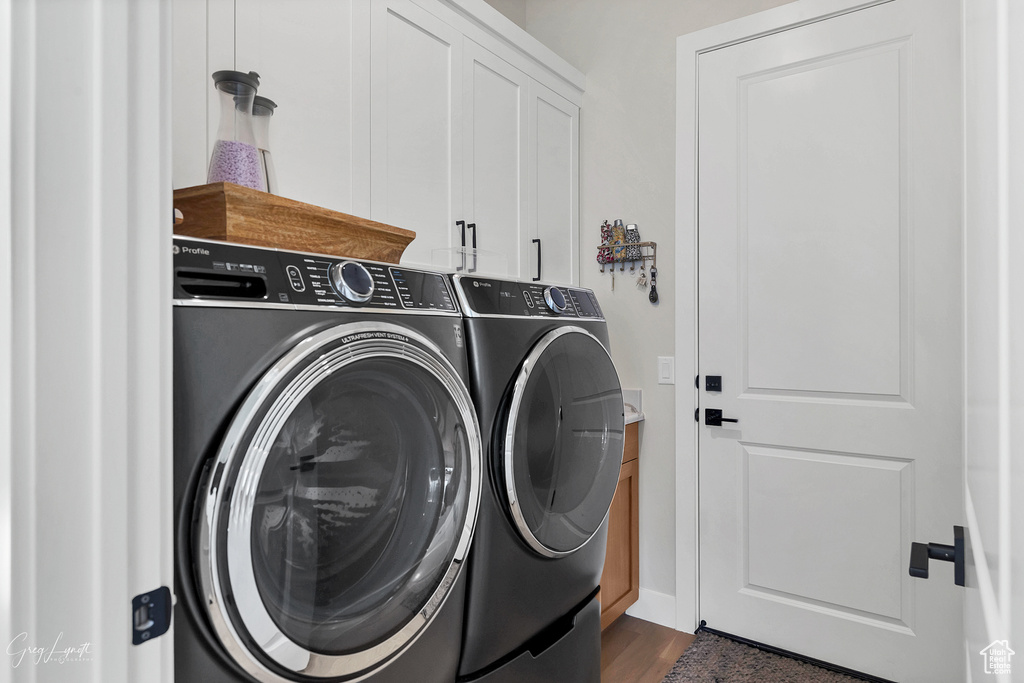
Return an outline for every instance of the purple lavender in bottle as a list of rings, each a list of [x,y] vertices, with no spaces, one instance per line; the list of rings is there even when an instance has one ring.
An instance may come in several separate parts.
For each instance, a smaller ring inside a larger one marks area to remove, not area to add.
[[[208,182],[229,182],[254,189],[264,190],[261,174],[261,164],[258,150],[255,146],[244,142],[233,140],[216,140],[212,154],[208,176]]]
[[[209,165],[207,183],[228,182],[258,190],[266,191],[267,187],[261,169],[262,165],[254,134],[252,119],[252,106],[259,83],[259,76],[256,72],[222,71],[213,72],[213,80],[221,107],[221,118]]]

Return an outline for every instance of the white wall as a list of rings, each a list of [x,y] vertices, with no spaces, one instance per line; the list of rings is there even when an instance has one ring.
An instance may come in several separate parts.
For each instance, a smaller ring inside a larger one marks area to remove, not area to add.
[[[521,27],[525,28],[526,20],[526,0],[486,0],[492,6]]]
[[[657,357],[674,354],[674,293],[676,277],[692,277],[692,273],[674,273],[676,37],[779,5],[789,0],[645,0],[518,0],[491,0],[495,6],[587,76],[581,118],[581,283],[597,292],[609,322],[613,356],[625,387],[643,389],[646,420],[641,431],[640,480],[641,601],[631,613],[674,626],[675,564],[675,468],[674,387],[657,383]],[[616,219],[638,224],[642,239],[658,241],[658,305],[649,304],[646,293],[637,289],[626,274],[616,274],[614,292],[610,274],[602,275],[595,259],[601,221]],[[692,383],[693,377],[677,376],[677,382]],[[680,368],[690,367],[689,361],[677,363]],[[692,506],[694,501],[677,501]]]

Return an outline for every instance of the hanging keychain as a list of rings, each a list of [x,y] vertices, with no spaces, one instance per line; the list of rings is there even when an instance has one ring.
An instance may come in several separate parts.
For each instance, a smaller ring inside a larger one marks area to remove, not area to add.
[[[641,260],[640,272],[637,277],[636,282],[636,286],[641,289],[645,289],[647,286],[647,274],[645,268],[645,262]]]
[[[658,302],[658,295],[656,287],[656,278],[657,274],[656,261],[656,251],[653,259],[652,266],[650,270],[650,286],[649,301],[653,304]]]

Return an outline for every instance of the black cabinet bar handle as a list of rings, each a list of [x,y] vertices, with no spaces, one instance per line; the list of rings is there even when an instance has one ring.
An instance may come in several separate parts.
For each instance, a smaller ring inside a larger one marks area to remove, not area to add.
[[[536,238],[531,241],[537,245],[537,276],[533,278],[533,281],[539,281],[541,277],[542,268],[541,263],[542,252],[541,245],[541,240],[538,238]]]
[[[477,246],[477,238],[476,223],[469,223],[466,227],[472,230],[472,247],[473,251],[472,256],[472,265],[467,271],[471,273],[476,272],[477,268],[477,254],[476,250]]]
[[[455,222],[457,227],[461,228],[461,245],[462,249],[461,256],[461,266],[456,266],[456,271],[461,271],[465,269],[465,265],[466,227],[466,223],[462,219]]]
[[[476,227],[477,227],[475,223],[469,223],[466,227],[472,231],[472,248],[477,249],[477,236]],[[463,238],[463,242],[464,242],[463,246],[465,246],[465,238]]]

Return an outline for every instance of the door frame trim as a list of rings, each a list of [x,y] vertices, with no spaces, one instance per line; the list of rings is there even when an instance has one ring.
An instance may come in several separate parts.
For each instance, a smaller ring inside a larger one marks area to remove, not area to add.
[[[701,54],[895,0],[797,0],[791,3],[682,36],[677,38],[676,165],[676,259],[675,318],[675,351],[680,377],[687,378],[684,370],[689,362],[690,376],[697,376],[697,320],[698,313],[697,290],[698,265],[697,258],[697,89],[698,59]],[[698,388],[686,380],[675,384],[675,502],[675,563],[676,575],[675,628],[692,633],[699,625],[699,547],[697,429],[692,417],[698,405]]]
[[[1021,176],[1024,148],[1017,119],[1024,103],[1024,69],[1020,65],[1021,50],[1009,37],[1024,28],[1024,17],[1006,0],[987,5],[963,4],[965,132],[965,183],[964,230],[972,239],[964,239],[964,327],[972,332],[965,337],[964,390],[964,517],[967,540],[967,577],[964,631],[968,673],[978,680],[985,678],[981,649],[990,642],[1006,639],[1020,644],[1021,627],[1010,619],[1024,610],[1024,592],[1017,581],[1006,580],[1024,560],[1024,500],[1012,496],[1012,484],[1021,482],[1021,475],[1013,473],[1013,459],[1020,454],[1023,431],[1017,418],[1024,404],[1024,366],[1010,362],[1024,335],[1024,280],[1013,267],[1024,258],[1024,241],[1019,236],[1024,206],[1012,188]],[[986,369],[1001,379],[995,386],[986,383]],[[992,439],[985,450],[985,434]],[[977,125],[992,120],[996,125]]]

